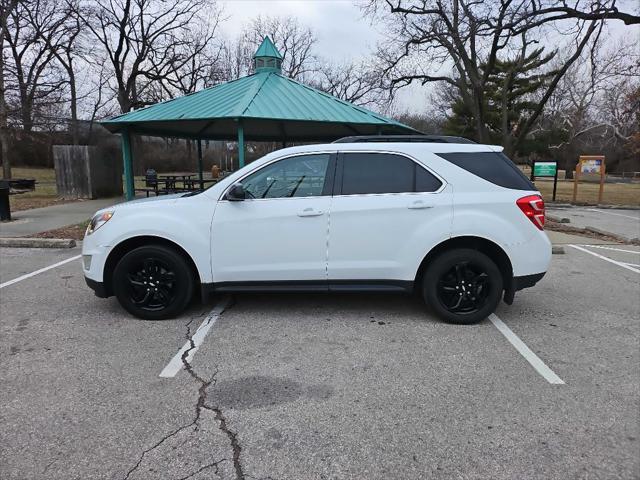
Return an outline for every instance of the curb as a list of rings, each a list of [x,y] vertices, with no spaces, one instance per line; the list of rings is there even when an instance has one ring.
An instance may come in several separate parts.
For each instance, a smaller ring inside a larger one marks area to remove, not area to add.
[[[570,219],[565,217],[558,217],[554,215],[546,214],[546,217],[547,219],[557,223],[570,223]]]
[[[72,248],[76,246],[76,241],[72,239],[60,239],[38,238],[30,238],[18,237],[16,238],[0,238],[0,247],[29,248]]]
[[[640,238],[632,238],[616,234],[609,232],[593,227],[589,226],[585,226],[584,231],[591,233],[607,236],[619,241],[623,243],[638,245],[640,245]]]

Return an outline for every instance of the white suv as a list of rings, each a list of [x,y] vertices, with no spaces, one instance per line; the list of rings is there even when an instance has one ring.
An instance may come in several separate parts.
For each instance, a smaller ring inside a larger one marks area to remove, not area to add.
[[[179,194],[124,203],[96,212],[83,242],[83,266],[87,283],[100,298],[115,295],[126,310],[142,319],[166,319],[182,312],[199,289],[203,298],[218,292],[343,292],[362,291],[385,292],[420,292],[434,313],[446,321],[463,324],[481,321],[494,310],[502,297],[510,305],[517,290],[532,286],[544,276],[551,258],[551,245],[544,231],[544,204],[539,191],[501,151],[501,147],[464,143],[451,143],[450,139],[411,141],[405,139],[354,137],[330,144],[301,146],[275,151],[233,173],[202,193]]]

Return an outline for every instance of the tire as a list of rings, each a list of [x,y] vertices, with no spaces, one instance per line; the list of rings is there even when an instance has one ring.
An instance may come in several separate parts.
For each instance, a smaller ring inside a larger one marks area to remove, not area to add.
[[[478,251],[470,249],[454,249],[442,253],[429,264],[423,278],[422,288],[424,300],[443,321],[456,324],[473,324],[482,321],[496,309],[503,292],[503,280],[501,272],[495,263],[486,255]]]
[[[160,320],[172,318],[183,312],[193,296],[194,288],[194,273],[184,257],[173,249],[160,245],[150,245],[136,248],[125,254],[114,268],[112,289],[122,307],[134,316],[146,320]]]

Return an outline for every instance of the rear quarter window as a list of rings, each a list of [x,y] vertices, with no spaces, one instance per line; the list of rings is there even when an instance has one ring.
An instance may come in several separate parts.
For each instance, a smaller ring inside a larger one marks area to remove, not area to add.
[[[500,152],[455,152],[451,153],[438,153],[437,155],[465,170],[479,177],[496,185],[515,190],[536,190],[536,188],[512,161],[507,156]]]

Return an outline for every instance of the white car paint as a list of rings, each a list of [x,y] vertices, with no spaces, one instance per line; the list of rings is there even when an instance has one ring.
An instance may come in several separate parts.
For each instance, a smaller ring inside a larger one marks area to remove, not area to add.
[[[515,204],[516,199],[539,192],[506,189],[481,179],[436,155],[445,152],[476,152],[501,151],[500,147],[472,144],[420,143],[336,143],[293,147],[273,152],[230,175],[199,195],[161,197],[119,204],[97,212],[114,211],[113,218],[83,241],[83,255],[91,257],[91,266],[83,272],[91,280],[102,283],[105,263],[113,248],[125,240],[142,235],[163,238],[179,245],[194,261],[201,282],[207,284],[231,281],[376,279],[413,280],[422,260],[434,246],[452,237],[473,236],[485,238],[499,245],[509,255],[516,277],[546,272],[551,256],[551,246],[544,232],[536,229]],[[230,202],[223,198],[226,191],[240,179],[266,165],[296,154],[373,150],[402,154],[418,162],[442,179],[444,185],[438,192],[264,199],[250,199],[240,202]]]

